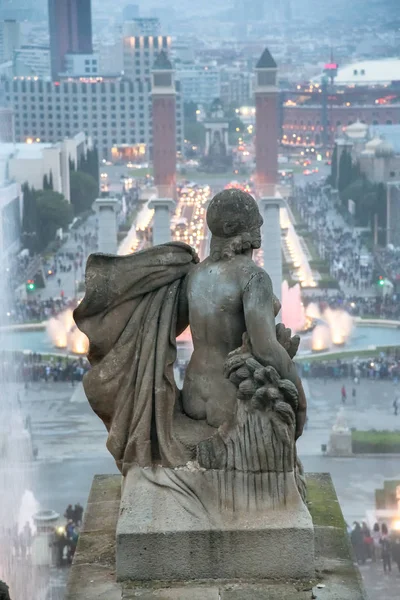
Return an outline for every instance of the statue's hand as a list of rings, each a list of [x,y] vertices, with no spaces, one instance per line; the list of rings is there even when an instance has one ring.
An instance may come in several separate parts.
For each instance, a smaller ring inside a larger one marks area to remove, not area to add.
[[[291,329],[285,327],[284,323],[280,323],[276,325],[276,334],[277,340],[281,345],[288,353],[292,360],[297,353],[300,341],[300,336],[296,335],[292,337]]]

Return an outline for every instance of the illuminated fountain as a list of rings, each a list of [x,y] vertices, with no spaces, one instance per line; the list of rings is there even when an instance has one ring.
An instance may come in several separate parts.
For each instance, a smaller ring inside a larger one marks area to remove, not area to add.
[[[76,326],[73,320],[73,312],[70,308],[59,315],[50,319],[47,323],[47,333],[54,346],[59,349],[68,349],[71,353],[82,355],[87,354],[89,343],[87,338]]]
[[[306,323],[306,317],[301,298],[301,291],[299,283],[290,289],[287,281],[284,281],[282,285],[282,322],[293,331],[297,332],[302,331]]]
[[[319,324],[314,328],[312,335],[312,341],[311,343],[313,352],[321,352],[329,350],[332,342],[330,330],[328,325],[324,324]]]
[[[318,323],[313,332],[311,346],[313,352],[317,352],[326,351],[330,349],[332,345],[337,346],[342,346],[346,344],[350,338],[353,328],[353,318],[345,310],[326,308],[321,315],[317,305],[310,305],[307,309],[307,314],[313,318],[318,319]]]

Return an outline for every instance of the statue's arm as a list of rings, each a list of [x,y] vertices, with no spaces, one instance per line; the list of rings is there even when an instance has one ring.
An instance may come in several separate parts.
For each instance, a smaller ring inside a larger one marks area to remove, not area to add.
[[[178,303],[178,311],[177,318],[176,335],[177,337],[188,327],[189,323],[189,310],[187,292],[188,275],[186,275],[181,284],[180,289]]]
[[[274,308],[274,299],[271,280],[267,273],[261,269],[253,273],[244,288],[243,299],[244,313],[247,331],[255,358],[265,365],[273,366],[282,377],[290,380],[296,385],[299,395],[299,405],[296,417],[296,438],[301,435],[305,424],[307,404],[303,388],[295,366],[287,352],[277,340],[276,335]]]

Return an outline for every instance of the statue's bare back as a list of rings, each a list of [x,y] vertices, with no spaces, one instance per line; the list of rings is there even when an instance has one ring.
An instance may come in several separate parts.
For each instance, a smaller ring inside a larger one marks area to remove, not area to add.
[[[187,288],[187,297],[189,309],[189,320],[191,327],[194,349],[187,371],[183,389],[183,404],[186,414],[197,419],[206,419],[210,425],[217,427],[233,418],[236,399],[236,387],[223,375],[223,365],[228,354],[241,345],[243,334],[246,330],[243,303],[243,293],[248,282],[258,269],[250,257],[243,254],[224,261],[214,262],[209,258],[194,268],[188,277]]]

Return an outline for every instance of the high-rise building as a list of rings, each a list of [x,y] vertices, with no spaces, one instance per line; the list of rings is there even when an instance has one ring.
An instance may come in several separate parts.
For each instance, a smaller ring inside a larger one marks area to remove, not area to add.
[[[144,35],[136,35],[123,38],[123,68],[125,77],[133,81],[138,80],[150,80],[151,71],[156,58],[161,51],[169,53],[171,45],[171,38],[168,36]]]
[[[92,43],[91,0],[49,0],[49,22],[52,74],[53,80],[56,80],[59,74],[65,71],[65,58],[66,54],[85,54],[89,55],[93,52]]]
[[[135,18],[135,19],[124,22],[122,29],[124,37],[131,36],[159,36],[161,31],[160,20],[157,18]]]
[[[5,20],[0,22],[0,63],[13,60],[14,51],[20,47],[20,23],[15,20]]]
[[[256,66],[255,96],[256,116],[256,178],[258,188],[263,190],[263,194],[271,195],[273,192],[274,187],[277,181],[278,159],[278,139],[279,135],[278,124],[278,98],[277,77],[277,65],[267,47],[263,53]],[[266,188],[270,188],[269,192]]]
[[[177,69],[177,76],[181,83],[182,93],[185,102],[194,102],[206,106],[212,103],[213,100],[220,97],[221,86],[220,75],[220,68],[212,65],[204,65],[193,63],[180,63]]]
[[[43,46],[37,46],[25,45],[14,51],[14,57],[13,61],[14,65],[14,76],[35,76],[44,79],[48,79],[51,73],[50,52],[49,47]]]
[[[154,182],[158,190],[159,198],[175,198],[176,192],[176,91],[174,79],[174,70],[165,51],[161,51],[155,61],[152,73],[152,110],[153,132],[153,162]]]
[[[4,103],[13,109],[15,117],[15,137],[17,142],[24,142],[29,138],[34,140],[38,138],[43,142],[56,142],[84,130],[98,148],[100,158],[111,159],[118,147],[142,145],[150,153],[153,142],[152,131],[152,101],[150,81],[130,81],[121,77],[88,77],[66,77],[54,82],[30,78],[6,79],[3,84],[4,90]],[[183,151],[183,104],[178,81],[176,85],[176,147]]]

